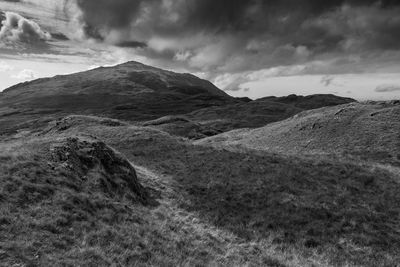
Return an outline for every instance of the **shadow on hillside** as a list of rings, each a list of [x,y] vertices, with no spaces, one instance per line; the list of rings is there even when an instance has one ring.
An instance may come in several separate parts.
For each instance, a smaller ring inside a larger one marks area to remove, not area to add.
[[[318,163],[294,159],[287,159],[276,156],[259,156],[234,153],[225,151],[211,151],[207,149],[186,155],[186,170],[176,175],[176,179],[185,189],[187,201],[181,205],[188,210],[200,213],[200,217],[219,227],[223,227],[248,240],[271,238],[276,245],[284,247],[291,246],[329,251],[334,251],[334,258],[340,262],[351,259],[359,263],[372,264],[363,260],[384,258],[385,253],[396,255],[395,248],[400,246],[400,235],[398,231],[398,222],[400,207],[400,185],[388,174],[382,171],[370,172],[356,166],[324,162]],[[370,255],[372,249],[375,255]]]
[[[380,169],[371,170],[366,168],[331,160],[313,159],[304,159],[262,152],[249,151],[240,153],[193,145],[157,130],[140,127],[96,127],[89,129],[85,126],[86,131],[97,136],[108,144],[120,151],[136,164],[172,177],[174,181],[171,185],[175,186],[176,198],[182,208],[196,212],[203,221],[232,232],[246,240],[270,239],[277,246],[283,249],[293,247],[303,250],[311,255],[314,251],[328,253],[329,258],[334,259],[334,265],[345,265],[347,261],[367,266],[381,266],[383,262],[389,266],[399,260],[400,234],[399,228],[400,194],[400,185],[393,175]]]

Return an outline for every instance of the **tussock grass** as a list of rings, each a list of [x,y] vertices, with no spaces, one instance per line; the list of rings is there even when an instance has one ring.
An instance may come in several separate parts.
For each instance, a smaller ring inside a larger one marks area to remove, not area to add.
[[[198,218],[172,202],[161,190],[169,191],[156,175],[141,171],[138,176],[143,183],[153,187],[148,198],[164,196],[153,203],[140,201],[131,197],[120,198],[128,193],[129,187],[115,176],[122,175],[117,171],[107,170],[107,163],[101,162],[102,156],[93,152],[89,144],[100,144],[96,141],[82,141],[90,139],[80,137],[78,144],[73,140],[62,137],[47,136],[8,144],[1,143],[0,162],[0,257],[2,266],[152,266],[196,266],[217,265],[222,266],[259,265],[263,262],[281,262],[267,253],[250,255],[246,252],[250,249],[241,247],[236,236],[200,222]],[[113,179],[119,189],[115,195],[98,182],[104,179]],[[126,167],[124,163],[113,162],[113,167]],[[114,160],[119,159],[118,155],[109,154]],[[77,144],[81,149],[72,150]],[[112,152],[105,148],[105,154]],[[132,179],[137,175],[131,172]],[[88,153],[82,155],[83,150]]]
[[[14,264],[48,266],[222,266],[395,266],[399,264],[400,232],[399,226],[400,196],[399,177],[394,173],[378,167],[373,169],[332,159],[298,157],[251,150],[233,151],[193,145],[185,140],[154,129],[124,125],[109,126],[95,123],[86,124],[80,116],[78,124],[53,126],[36,137],[1,144],[0,160],[0,257],[7,266]],[[153,201],[143,202],[130,198],[123,198],[87,181],[114,177],[119,171],[107,171],[100,159],[77,170],[68,166],[72,161],[54,159],[51,148],[77,135],[84,140],[103,142],[127,157],[135,166],[139,180]]]
[[[371,169],[358,164],[322,158],[286,156],[251,150],[233,151],[197,146],[159,131],[137,127],[114,129],[99,127],[85,129],[89,134],[94,134],[124,153],[133,162],[172,177],[179,206],[189,212],[196,213],[204,222],[228,231],[248,242],[263,242],[270,239],[272,246],[283,251],[295,250],[301,258],[312,258],[316,255],[320,256],[319,264],[324,261],[331,265],[391,266],[399,263],[400,231],[399,227],[400,195],[399,177],[393,173],[380,168]]]

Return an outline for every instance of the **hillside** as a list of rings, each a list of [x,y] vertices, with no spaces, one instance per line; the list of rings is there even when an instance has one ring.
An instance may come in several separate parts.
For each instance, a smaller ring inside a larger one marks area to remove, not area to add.
[[[350,103],[355,101],[354,99],[341,97],[329,94],[316,94],[318,95],[301,96],[295,95],[291,95],[284,97],[276,97],[272,96],[259,99],[258,101],[268,101],[286,104],[291,105],[304,110],[308,110],[315,109],[323,107],[332,106]]]
[[[292,95],[287,97],[271,97],[263,98],[252,101],[244,101],[240,103],[230,104],[210,107],[197,110],[183,116],[173,117],[169,116],[144,123],[145,126],[152,126],[172,134],[185,137],[192,139],[199,139],[235,129],[260,127],[270,123],[280,121],[288,118],[303,111],[322,107],[339,105],[354,102],[354,99],[340,97],[332,95],[322,95],[300,96]]]
[[[173,121],[156,125],[174,134],[194,139],[202,138],[238,128],[263,126],[269,123],[285,119],[295,114],[308,109],[353,102],[355,100],[331,95],[299,96],[291,96],[284,98],[278,98],[272,97],[253,101],[245,98],[234,98],[228,95],[208,81],[200,79],[190,74],[181,74],[152,67],[136,62],[130,62],[112,67],[103,67],[79,73],[35,80],[15,85],[0,93],[0,122],[2,126],[0,134],[12,133],[25,128],[33,128],[46,125],[52,119],[74,114],[94,115],[129,121],[148,122],[147,126],[153,121],[165,116],[184,116],[188,123]],[[182,130],[175,132],[173,128],[181,128]]]
[[[197,144],[212,145],[220,147],[244,147],[258,150],[271,151],[288,154],[296,154],[300,153],[311,154],[345,154],[375,161],[392,163],[400,166],[400,106],[398,102],[356,103],[302,112],[286,120],[270,124],[264,127],[255,129],[242,129],[201,140]]]
[[[71,114],[99,115],[132,121],[137,120],[147,120],[156,119],[162,116],[187,113],[201,108],[239,102],[222,91],[209,82],[198,78],[190,74],[180,74],[155,68],[136,62],[130,62],[113,67],[103,67],[80,73],[36,80],[16,85],[0,93],[0,122],[3,126],[3,132],[8,126],[11,130],[19,127],[14,126],[20,122],[33,121],[42,124],[46,123],[46,117],[63,116]]]
[[[11,137],[1,143],[0,187],[4,197],[0,201],[2,215],[0,231],[3,263],[58,265],[65,264],[107,266],[117,262],[124,266],[134,265],[147,266],[175,266],[198,265],[237,266],[241,265],[260,266],[331,266],[357,265],[368,266],[393,266],[400,262],[399,207],[400,186],[397,175],[382,168],[343,162],[330,159],[312,159],[260,151],[232,151],[197,145],[155,129],[134,126],[107,118],[72,116],[52,122],[40,132]],[[128,175],[132,180],[134,186],[126,186]]]
[[[254,100],[230,97],[210,83],[188,74],[179,74],[132,62],[113,67],[96,69],[81,73],[38,80],[13,86],[0,95],[0,266],[269,266],[273,267],[322,266],[399,266],[400,258],[400,106],[398,101],[357,103],[352,99],[329,95],[270,97]]]

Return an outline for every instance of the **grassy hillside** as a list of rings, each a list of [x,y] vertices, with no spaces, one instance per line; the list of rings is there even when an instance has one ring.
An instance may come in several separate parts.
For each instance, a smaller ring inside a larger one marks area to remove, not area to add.
[[[270,97],[253,101],[229,97],[210,83],[188,74],[177,74],[133,62],[112,68],[101,68],[84,73],[38,80],[18,85],[6,90],[0,98],[0,266],[319,266],[396,266],[400,264],[400,106],[395,103],[350,103],[354,100],[329,95]],[[220,134],[231,129],[265,127],[254,129],[243,129]]]
[[[61,75],[50,78],[44,78],[18,84],[0,92],[0,136],[16,132],[22,129],[40,127],[52,120],[73,114],[103,116],[133,122],[143,122],[156,120],[165,116],[180,116],[184,115],[188,122],[184,124],[171,121],[158,126],[171,133],[190,138],[197,139],[234,129],[246,127],[259,127],[269,123],[285,119],[295,114],[307,109],[353,102],[355,100],[331,95],[293,96],[282,98],[273,97],[252,101],[246,98],[234,98],[219,89],[210,82],[186,73],[177,73],[152,67],[136,62],[128,62],[112,67],[102,67],[87,71],[68,75]],[[183,130],[174,131],[176,127]]]
[[[162,175],[157,175],[144,168],[137,167],[137,173],[124,157],[105,144],[95,139],[87,137],[68,137],[55,134],[10,141],[0,144],[0,266],[204,266],[208,265],[231,266],[247,264],[253,265],[286,266],[284,257],[275,252],[267,245],[246,243],[236,236],[203,222],[194,214],[180,208],[174,199],[179,197]]]
[[[183,265],[188,258],[200,266],[212,264],[226,266],[238,265],[263,266],[341,266],[345,265],[378,266],[394,266],[400,262],[400,238],[399,231],[400,193],[399,176],[382,168],[359,164],[345,163],[331,159],[304,158],[251,150],[231,151],[196,145],[154,129],[127,125],[113,120],[78,116],[55,122],[39,135],[39,139],[56,140],[79,134],[95,140],[102,141],[122,153],[137,167],[140,181],[147,189],[151,197],[160,204],[154,207],[137,203],[128,205],[144,221],[135,225],[137,231],[143,227],[152,233],[150,237],[134,236],[126,242],[143,242],[147,252],[147,258],[134,258],[133,262],[142,264],[166,262]],[[122,255],[108,249],[107,245],[119,247],[113,240],[105,243],[94,243],[102,257],[111,261]],[[168,234],[158,228],[166,220],[171,228]],[[112,222],[112,229],[126,229],[118,223]],[[131,212],[118,210],[119,216],[131,216]],[[200,224],[201,238],[193,236]],[[161,219],[151,222],[155,211]],[[114,233],[125,238],[133,235]],[[169,213],[179,213],[178,219]]]
[[[267,97],[259,99],[258,101],[268,101],[287,104],[304,110],[308,110],[315,109],[323,107],[332,106],[351,103],[356,101],[350,98],[340,97],[330,94],[320,94],[305,96],[300,96],[292,94],[292,95],[281,97]]]
[[[188,114],[177,116],[166,116],[155,120],[144,122],[142,125],[151,127],[165,131],[173,135],[184,137],[191,139],[200,139],[235,129],[242,128],[254,128],[264,126],[270,123],[286,119],[306,110],[329,106],[333,106],[348,103],[356,101],[349,98],[344,98],[332,95],[322,95],[300,96],[292,95],[287,97],[269,97],[251,101],[243,101],[238,103],[222,105],[204,108],[192,112]]]
[[[190,74],[181,74],[159,69],[136,62],[130,62],[113,67],[99,68],[84,72],[68,75],[51,77],[18,84],[0,92],[0,134],[14,132],[21,129],[21,122],[32,121],[36,124],[45,125],[44,119],[50,120],[72,114],[97,115],[132,121],[143,121],[156,119],[163,116],[188,113],[201,108],[243,102],[228,95],[210,82],[196,77]]]
[[[396,166],[400,166],[400,105],[388,103],[355,103],[344,105],[308,111],[304,112],[286,120],[274,123],[258,129],[244,129],[226,133],[199,141],[198,144],[226,147],[244,147],[252,149],[296,154],[300,153],[307,154],[336,154],[340,156],[348,156],[363,160],[384,163],[389,163]]]
[[[283,120],[288,118],[303,111],[313,109],[330,106],[334,106],[354,102],[354,99],[340,97],[332,95],[320,95],[302,96],[293,95],[286,97],[269,97],[258,99],[254,101],[233,104],[221,106],[210,107],[194,111],[187,115],[188,118],[219,130],[222,132],[240,128],[254,128],[264,126],[270,123]]]

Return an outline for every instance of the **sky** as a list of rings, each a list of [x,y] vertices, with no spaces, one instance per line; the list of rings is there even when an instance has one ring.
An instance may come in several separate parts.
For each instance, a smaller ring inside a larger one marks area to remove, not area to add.
[[[210,81],[233,96],[257,98],[271,95],[282,96],[290,94],[335,94],[363,100],[377,100],[400,99],[400,0],[195,0],[0,0],[0,91],[14,84],[38,78],[83,71],[100,66],[110,66],[132,60],[178,72],[189,72]]]

